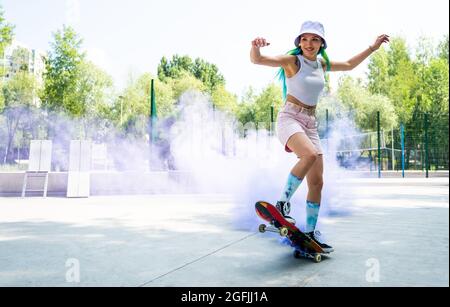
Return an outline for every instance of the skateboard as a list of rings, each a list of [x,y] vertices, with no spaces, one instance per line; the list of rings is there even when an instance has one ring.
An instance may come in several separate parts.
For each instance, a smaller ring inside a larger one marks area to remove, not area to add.
[[[269,203],[262,201],[258,201],[255,205],[256,212],[259,217],[269,223],[270,225],[261,224],[259,227],[259,232],[263,233],[268,232],[274,232],[279,233],[282,237],[286,237],[291,245],[294,249],[294,258],[308,258],[314,260],[314,262],[318,263],[322,261],[322,255],[328,254],[316,242],[312,240],[298,228],[294,225],[288,222],[281,214],[276,207]]]

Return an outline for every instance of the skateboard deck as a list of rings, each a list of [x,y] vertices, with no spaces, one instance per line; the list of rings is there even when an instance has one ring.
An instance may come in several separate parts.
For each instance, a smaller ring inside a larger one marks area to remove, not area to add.
[[[291,246],[294,247],[294,256],[297,258],[303,257],[310,258],[317,262],[321,262],[321,255],[327,254],[316,242],[312,240],[297,227],[286,220],[281,214],[276,207],[269,203],[262,201],[258,201],[255,205],[256,212],[259,217],[270,224],[270,226],[263,224],[259,225],[259,230],[262,234],[267,231],[273,232],[277,232],[282,236],[287,238]]]

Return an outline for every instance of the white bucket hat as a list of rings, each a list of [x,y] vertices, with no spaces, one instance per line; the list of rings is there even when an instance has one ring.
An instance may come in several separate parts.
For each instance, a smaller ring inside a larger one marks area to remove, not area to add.
[[[300,33],[295,40],[295,46],[298,47],[300,42],[300,36],[306,33],[316,34],[317,35],[321,37],[323,41],[323,48],[325,49],[327,48],[327,44],[325,38],[325,33],[324,26],[319,22],[311,21],[307,21],[303,23],[301,28]]]

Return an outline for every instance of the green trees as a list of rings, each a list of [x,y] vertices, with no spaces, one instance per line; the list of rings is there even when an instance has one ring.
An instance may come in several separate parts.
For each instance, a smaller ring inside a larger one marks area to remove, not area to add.
[[[0,56],[3,57],[4,51],[4,50],[12,41],[14,35],[13,34],[14,26],[7,22],[4,17],[4,12],[2,7],[0,4]]]
[[[236,114],[237,111],[239,107],[238,106],[238,97],[234,94],[231,93],[227,91],[224,85],[220,85],[215,88],[211,95],[211,99],[214,105],[214,107],[225,112],[229,114]]]
[[[102,127],[98,122],[98,118],[104,118],[109,120],[115,117],[111,109],[113,97],[113,80],[107,73],[86,59],[86,54],[81,51],[82,45],[82,40],[72,28],[65,26],[54,34],[53,40],[46,64],[46,71],[44,75],[44,87],[41,93],[42,107],[53,114],[63,114],[80,121],[80,137],[84,137],[95,134],[103,134]],[[97,129],[94,133],[89,131],[89,126],[96,122]],[[56,133],[51,126],[47,128],[50,135]]]
[[[14,27],[5,20],[4,16],[4,12],[1,5],[0,6],[0,59],[4,58],[3,57],[5,48],[10,44],[11,44],[14,34],[13,33]],[[0,113],[4,107],[4,99],[3,94],[0,90]],[[5,73],[3,67],[4,66],[0,66],[0,86],[2,86],[2,82],[1,79]]]
[[[170,61],[163,57],[158,66],[158,76],[155,81],[155,86],[158,114],[158,118],[164,118],[175,115],[180,98],[184,92],[192,90],[202,92],[210,97],[212,104],[219,110],[230,113],[236,112],[237,106],[237,97],[225,89],[225,79],[220,73],[216,65],[207,62],[198,58],[193,60],[188,56],[182,56],[174,55]],[[149,73],[145,73],[135,80],[131,80],[115,101],[113,108],[115,116],[115,121],[122,130],[129,131],[133,131],[137,133],[138,137],[143,138],[146,132],[146,126],[143,124],[149,116],[150,108],[150,88],[151,80],[156,78]]]
[[[374,54],[369,65],[368,81],[369,80],[368,88],[371,93],[384,95],[392,101],[395,113],[398,117],[400,122],[405,126],[407,154],[406,160],[409,164],[409,153],[423,148],[424,137],[425,113],[428,117],[429,133],[428,139],[435,144],[435,148],[439,147],[443,149],[439,154],[447,157],[448,166],[448,108],[449,104],[448,95],[449,73],[448,34],[440,43],[434,44],[430,39],[422,38],[418,41],[414,55],[409,51],[404,38],[393,38],[388,50],[381,50]],[[434,155],[434,148],[430,153]]]
[[[126,133],[130,133],[133,132],[137,138],[144,138],[147,131],[146,122],[150,115],[150,92],[151,80],[155,78],[151,74],[145,73],[135,81],[131,80],[125,89],[121,93],[114,105],[115,115],[116,113],[115,121],[118,127]],[[159,115],[170,113],[172,107],[171,94],[169,89],[159,82],[156,82],[155,87],[156,94],[158,98],[158,109]],[[163,90],[160,89],[162,85]]]
[[[370,61],[368,77],[368,88],[371,93],[384,95],[390,99],[395,107],[395,111],[402,122],[407,123],[416,119],[415,114],[422,112],[436,112],[443,114],[448,112],[448,35],[439,45],[439,49],[424,38],[418,45],[415,58],[412,58],[404,40],[400,38],[393,38],[388,51],[382,50],[374,54]]]
[[[82,41],[71,27],[64,26],[62,30],[58,30],[54,35],[54,40],[51,44],[52,49],[49,53],[48,59],[46,64],[46,68],[44,90],[42,98],[43,106],[52,111],[61,111],[75,117],[85,115],[85,110],[82,102],[78,100],[79,93],[79,87],[80,82],[82,65],[85,60],[85,54],[80,51],[81,47]]]
[[[217,87],[225,85],[225,80],[222,74],[220,74],[217,66],[197,57],[194,61],[188,56],[184,56],[174,55],[169,62],[165,57],[162,58],[158,67],[158,78],[162,81],[166,81],[167,78],[178,79],[184,74],[189,74],[201,81],[209,93],[212,93]]]
[[[96,110],[98,106],[108,102],[107,91],[112,89],[113,83],[112,78],[102,70],[94,65],[93,63],[86,60],[86,54],[81,51],[82,41],[71,27],[63,27],[63,29],[58,31],[54,34],[54,40],[46,65],[46,72],[44,78],[44,89],[41,97],[44,107],[52,111],[61,111],[73,117],[82,117],[86,115],[92,115],[93,110]]]
[[[260,94],[255,94],[253,88],[249,88],[242,98],[235,113],[236,118],[244,125],[251,123],[254,124],[255,128],[264,128],[269,129],[272,118],[272,107],[273,109],[273,120],[276,121],[276,117],[278,112],[283,106],[281,87],[276,84],[272,83],[262,90]]]
[[[15,72],[8,78],[0,78],[0,133],[2,141],[0,152],[7,152],[6,160],[13,161],[11,151],[17,132],[31,131],[32,121],[28,120],[28,115],[38,110],[50,125],[52,120],[48,114],[57,113],[66,115],[79,124],[78,135],[82,137],[103,139],[108,132],[131,136],[144,141],[148,136],[148,121],[150,114],[150,89],[151,79],[155,81],[156,99],[159,119],[176,115],[181,95],[190,90],[199,91],[209,96],[214,109],[231,115],[243,125],[250,124],[258,128],[269,128],[270,119],[276,120],[277,113],[283,105],[281,89],[278,83],[270,83],[258,93],[250,88],[241,98],[228,91],[224,77],[216,65],[200,58],[194,59],[186,55],[174,55],[171,59],[164,57],[159,62],[156,75],[147,72],[130,81],[124,89],[117,90],[108,74],[88,60],[82,48],[83,41],[72,27],[64,27],[52,35],[42,89],[29,68],[30,50],[16,47],[12,55]],[[437,44],[426,38],[419,39],[413,53],[404,39],[398,37],[392,39],[390,44],[372,55],[369,61],[367,80],[355,80],[349,77],[342,77],[335,95],[325,96],[319,104],[319,121],[324,122],[324,108],[329,109],[331,117],[339,111],[352,112],[358,129],[376,131],[376,112],[381,111],[381,125],[384,130],[390,130],[404,123],[407,133],[423,129],[423,114],[427,113],[431,125],[430,130],[434,138],[442,140],[448,140],[448,129],[436,128],[448,126],[449,40],[448,35]],[[5,20],[0,6],[0,56],[12,41],[14,27]],[[57,131],[48,130],[46,137],[52,137]],[[341,102],[338,107],[335,97]],[[328,92],[330,87],[327,79]]]
[[[31,124],[30,116],[34,109],[38,107],[37,98],[39,89],[37,80],[33,74],[29,72],[28,61],[29,55],[27,50],[19,47],[12,53],[12,61],[17,64],[14,72],[10,71],[10,77],[3,85],[1,90],[3,101],[2,113],[5,114],[7,133],[6,147],[4,159],[4,163],[13,161],[12,152],[12,147],[15,136],[18,130],[22,130]]]
[[[381,129],[388,130],[398,126],[398,118],[393,105],[389,98],[381,94],[374,94],[364,87],[362,84],[349,77],[345,77],[340,80],[339,88],[337,94],[344,107],[343,111],[352,114],[357,127],[362,130],[369,130],[373,131],[377,129],[377,111],[384,115],[381,117]]]

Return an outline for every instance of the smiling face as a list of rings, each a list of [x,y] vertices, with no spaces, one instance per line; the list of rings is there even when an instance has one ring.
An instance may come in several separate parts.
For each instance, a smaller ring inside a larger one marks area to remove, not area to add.
[[[306,33],[301,36],[299,45],[303,52],[303,55],[307,57],[314,58],[316,57],[323,43],[323,41],[321,37],[315,34],[312,34]]]

